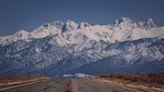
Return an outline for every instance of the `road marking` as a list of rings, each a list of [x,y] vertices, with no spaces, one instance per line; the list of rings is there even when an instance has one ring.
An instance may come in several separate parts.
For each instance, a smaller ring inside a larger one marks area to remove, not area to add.
[[[78,85],[75,80],[70,80],[72,81],[72,85],[73,89],[72,87],[72,92],[80,92],[78,86]]]
[[[10,89],[19,87],[24,86],[30,85],[36,83],[43,81],[47,81],[46,80],[42,80],[40,81],[36,81],[24,84],[20,84],[19,86],[19,84],[15,86],[8,87],[0,89],[0,91],[2,91]]]

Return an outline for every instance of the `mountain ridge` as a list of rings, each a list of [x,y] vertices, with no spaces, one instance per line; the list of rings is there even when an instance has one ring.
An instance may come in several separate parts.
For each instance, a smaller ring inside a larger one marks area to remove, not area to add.
[[[36,39],[43,38],[47,36],[52,36],[57,34],[61,35],[62,34],[70,34],[75,35],[80,32],[84,34],[88,37],[93,39],[100,40],[100,39],[106,41],[112,42],[112,43],[116,41],[120,41],[123,39],[127,40],[128,38],[133,40],[138,39],[144,38],[149,38],[149,36],[152,37],[150,36],[156,37],[160,35],[164,35],[163,32],[155,32],[155,30],[157,30],[153,20],[150,18],[143,22],[142,21],[136,22],[127,17],[122,17],[117,20],[117,18],[114,24],[108,25],[91,25],[86,22],[81,22],[83,23],[78,24],[73,21],[69,20],[64,23],[65,22],[58,21],[51,23],[47,23],[37,28],[31,32],[28,32],[24,30],[19,31],[16,33],[12,35],[4,36],[0,37],[0,44],[6,44],[14,42],[18,40],[26,40],[30,41],[30,39]],[[158,28],[161,28],[163,30],[164,28],[160,27]],[[152,34],[158,34],[154,36]],[[141,37],[139,35],[145,35]],[[149,31],[147,33],[147,30],[151,30]],[[119,38],[118,36],[120,35],[121,37]],[[99,32],[99,31],[103,31],[104,32]],[[146,35],[150,35],[147,37],[146,36]],[[112,39],[111,36],[114,36]],[[131,38],[131,36],[135,36],[133,37]],[[104,33],[104,34],[101,33],[105,32]],[[115,37],[116,35],[117,37],[117,38]],[[124,32],[126,33],[121,33]],[[104,35],[105,34],[107,35]],[[102,37],[99,37],[100,36]]]

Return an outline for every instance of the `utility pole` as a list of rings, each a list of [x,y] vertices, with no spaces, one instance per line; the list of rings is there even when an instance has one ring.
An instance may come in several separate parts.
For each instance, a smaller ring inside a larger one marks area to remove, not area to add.
[[[30,71],[28,75],[29,75],[28,78],[29,76],[29,81],[30,79]]]

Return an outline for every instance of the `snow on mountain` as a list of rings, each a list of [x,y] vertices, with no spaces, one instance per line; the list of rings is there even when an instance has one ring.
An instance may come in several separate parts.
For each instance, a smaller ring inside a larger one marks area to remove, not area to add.
[[[71,43],[72,44],[77,43],[75,44],[79,44],[83,38],[84,37],[86,37],[90,39],[91,40],[98,40],[96,41],[102,40],[106,42],[112,42],[110,43],[119,42],[130,40],[128,41],[135,40],[145,38],[150,38],[157,37],[161,35],[164,35],[164,27],[155,27],[155,25],[152,19],[148,19],[144,22],[135,22],[130,19],[126,17],[123,17],[118,20],[117,20],[111,25],[95,25],[91,26],[90,24],[83,22],[79,25],[73,21],[71,21],[69,20],[64,23],[64,22],[57,21],[52,23],[48,23],[41,26],[30,33],[29,32],[21,31],[17,33],[15,34],[17,35],[12,35],[1,37],[0,38],[0,43],[2,44],[6,44],[10,42],[16,42],[14,41],[25,39],[23,40],[28,40],[32,38],[36,39],[43,38],[49,36],[58,35],[62,42],[58,41],[64,45],[63,40],[65,40],[65,44]],[[81,36],[78,35],[83,35],[83,37]]]
[[[164,71],[161,67],[164,63],[163,64],[164,56],[164,27],[156,27],[152,19],[149,19],[143,22],[136,22],[126,17],[122,17],[110,25],[91,25],[86,22],[83,22],[79,24],[69,20],[70,21],[63,22],[57,21],[52,23],[48,23],[43,25],[31,32],[27,32],[23,30],[16,33],[12,35],[0,37],[0,75],[9,75],[28,74],[29,72],[33,74],[59,75],[68,74],[84,73],[85,74],[93,74],[129,71],[128,69],[131,69],[135,72],[143,70],[144,71],[148,71],[150,70],[155,72],[160,71]],[[154,69],[151,69],[152,64],[156,65]],[[148,63],[148,67],[142,68]],[[142,66],[140,70],[140,65]]]
[[[163,68],[164,62],[164,43],[163,45],[164,39],[154,39],[146,38],[148,39],[143,39],[132,41],[121,42],[109,45],[98,54],[99,55],[103,56],[103,58],[99,59],[96,61],[92,63],[86,64],[79,68],[73,70],[69,72],[71,73],[77,73],[79,72],[89,74],[103,74],[107,73],[126,72],[163,72],[164,70],[164,66]],[[106,52],[103,52],[104,51]]]
[[[134,70],[140,68],[139,65],[145,66],[147,62],[151,66],[151,61],[153,65],[158,65],[158,67],[154,66],[155,67],[153,71],[159,71],[160,68],[162,72],[163,70],[164,69],[160,67],[163,66],[164,52],[164,39],[162,38],[151,38],[143,39],[132,41],[118,42],[113,44],[102,41],[97,41],[91,40],[87,42],[87,43],[80,51],[75,49],[77,45],[75,44],[71,44],[61,46],[61,45],[57,43],[55,37],[57,36],[52,36],[54,37],[48,37],[40,39],[36,39],[32,41],[27,42],[22,40],[6,46],[0,46],[0,66],[1,72],[0,70],[0,75],[26,74],[30,72],[33,74],[59,75],[67,74],[72,73],[70,74],[79,73],[91,74],[108,73],[117,71],[119,71],[123,68],[126,69],[133,65],[137,65],[132,69]],[[154,67],[148,67],[147,66],[147,71],[152,68]],[[160,63],[161,61],[161,64],[157,64]]]
[[[12,35],[4,36],[0,37],[0,44],[5,44],[13,42],[20,40],[27,40],[29,37],[30,33],[24,30],[20,30],[22,31],[19,31],[16,33]]]
[[[80,78],[85,77],[94,77],[94,76],[81,73],[77,73],[75,74],[71,75],[73,74],[65,74],[61,77],[66,77],[64,78],[69,77],[67,78],[74,77],[82,77]]]

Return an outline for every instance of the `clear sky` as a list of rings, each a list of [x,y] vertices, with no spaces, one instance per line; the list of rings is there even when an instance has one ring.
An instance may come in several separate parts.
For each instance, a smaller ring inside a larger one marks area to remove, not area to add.
[[[120,17],[126,16],[136,20],[144,20],[147,18],[153,18],[158,26],[160,26],[164,25],[164,0],[0,0],[0,35],[4,35],[14,33],[22,29],[29,31],[31,31],[41,25],[45,23],[52,22],[57,20],[64,21],[69,20],[73,20],[77,22],[78,23],[85,21],[86,21],[92,24],[109,24],[113,22],[116,19]]]

